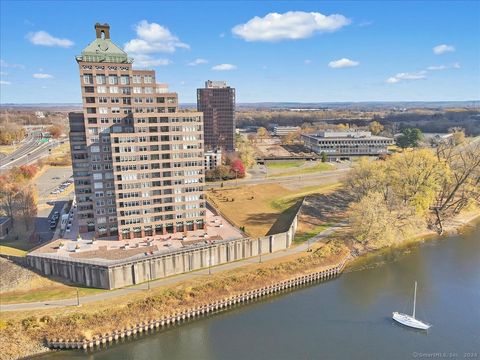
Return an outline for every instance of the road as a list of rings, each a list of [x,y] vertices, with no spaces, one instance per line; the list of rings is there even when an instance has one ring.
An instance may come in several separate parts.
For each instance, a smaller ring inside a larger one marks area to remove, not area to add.
[[[61,144],[61,142],[54,140],[44,143],[40,143],[41,137],[41,130],[35,130],[30,132],[29,132],[25,140],[20,143],[21,147],[15,151],[0,160],[0,171],[8,170],[13,167],[28,164],[49,154],[50,150]]]
[[[339,223],[325,230],[318,234],[308,242],[288,249],[276,252],[242,260],[213,267],[210,270],[212,274],[245,266],[250,264],[262,262],[300,253],[305,252],[314,242],[318,242],[330,235],[344,225]],[[77,298],[72,299],[54,300],[51,301],[0,305],[0,311],[19,311],[45,309],[72,306],[77,306]],[[135,292],[144,292],[148,291],[148,284],[144,283],[138,285],[110,291],[88,296],[80,297],[80,304],[85,305],[93,302],[107,300],[122,296],[130,295]],[[150,282],[150,288],[155,288],[168,285],[187,280],[195,279],[204,276],[209,276],[209,268],[177,275],[166,278],[153,281]]]

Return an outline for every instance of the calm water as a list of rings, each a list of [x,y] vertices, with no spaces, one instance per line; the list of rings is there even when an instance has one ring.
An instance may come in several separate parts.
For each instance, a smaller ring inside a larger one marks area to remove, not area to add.
[[[229,360],[270,359],[399,359],[425,358],[428,354],[437,358],[480,359],[480,226],[464,235],[429,241],[421,245],[382,254],[356,264],[354,268],[335,280],[274,297],[213,316],[162,331],[95,352],[63,352],[46,355],[41,359],[60,359],[67,358],[98,360],[137,359],[225,359]],[[417,296],[417,317],[434,324],[428,333],[403,327],[391,321],[391,311],[412,312],[413,284],[416,279],[419,285]]]

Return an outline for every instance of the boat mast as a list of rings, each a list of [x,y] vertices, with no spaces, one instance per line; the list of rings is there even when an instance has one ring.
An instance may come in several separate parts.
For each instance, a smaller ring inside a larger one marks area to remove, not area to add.
[[[412,317],[415,318],[415,314],[416,302],[416,298],[417,286],[417,282],[415,281],[414,297],[413,312],[413,313]]]

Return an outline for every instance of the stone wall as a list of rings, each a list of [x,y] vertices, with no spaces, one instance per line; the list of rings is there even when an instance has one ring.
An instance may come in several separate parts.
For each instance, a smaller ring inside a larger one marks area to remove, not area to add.
[[[301,208],[300,207],[293,219],[287,232],[256,238],[247,238],[225,241],[218,241],[214,243],[166,253],[153,255],[144,255],[140,257],[117,261],[94,261],[86,259],[76,259],[56,256],[51,254],[27,254],[27,260],[29,265],[45,276],[53,276],[65,279],[70,282],[84,286],[107,289],[114,289],[137,284],[174,275],[188,272],[243,259],[286,249],[291,246],[297,228],[298,218]]]

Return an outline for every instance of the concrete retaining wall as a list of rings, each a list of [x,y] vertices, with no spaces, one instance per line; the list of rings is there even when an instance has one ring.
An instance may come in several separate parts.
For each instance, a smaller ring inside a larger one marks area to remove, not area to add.
[[[114,289],[119,288],[196,270],[273,252],[286,249],[291,246],[296,232],[300,207],[287,232],[261,237],[256,239],[248,238],[226,241],[218,241],[212,244],[184,249],[165,254],[149,255],[143,255],[134,259],[130,259],[115,261],[94,261],[86,259],[76,259],[64,257],[60,257],[50,254],[33,253],[27,255],[28,265],[45,275],[63,278],[73,283],[85,286],[106,289]]]
[[[139,333],[146,332],[156,329],[179,323],[225,310],[234,306],[277,293],[298,287],[307,284],[332,278],[340,274],[343,270],[348,259],[346,256],[339,264],[324,270],[286,280],[260,288],[226,298],[190,309],[186,311],[169,315],[159,319],[151,319],[138,323],[131,327],[122,329],[118,329],[106,334],[95,336],[91,339],[87,340],[69,339],[47,339],[46,342],[48,347],[55,349],[87,349],[101,346],[110,343],[110,344],[135,335]]]

